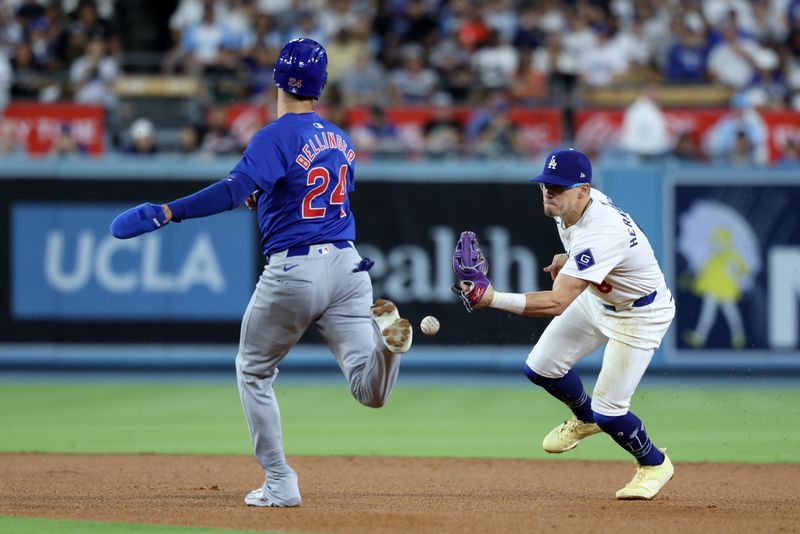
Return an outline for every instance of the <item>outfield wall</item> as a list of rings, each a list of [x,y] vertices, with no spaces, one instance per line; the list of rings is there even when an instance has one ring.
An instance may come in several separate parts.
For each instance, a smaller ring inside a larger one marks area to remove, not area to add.
[[[117,212],[143,201],[165,201],[189,193],[225,175],[235,161],[164,158],[150,160],[122,159],[29,162],[4,160],[0,172],[0,367],[159,367],[228,368],[235,353],[240,317],[263,264],[254,216],[243,208],[203,220],[186,221],[134,240],[118,241],[108,235],[108,225]],[[661,371],[800,371],[800,169],[729,169],[717,167],[596,166],[594,183],[632,216],[651,241],[678,303],[677,317],[652,365]],[[549,275],[540,271],[561,248],[554,224],[542,215],[539,191],[525,180],[538,171],[539,163],[366,163],[359,163],[357,188],[352,197],[357,222],[359,251],[377,262],[371,273],[376,294],[395,300],[414,322],[431,313],[442,321],[442,331],[433,339],[417,334],[415,350],[403,363],[409,369],[499,372],[518,369],[548,320],[519,318],[494,311],[466,314],[450,291],[452,248],[461,229],[474,229],[487,249],[493,283],[503,291],[526,291],[550,288]],[[313,331],[286,361],[286,365],[325,370],[336,366]],[[582,364],[586,369],[598,366],[599,353]]]

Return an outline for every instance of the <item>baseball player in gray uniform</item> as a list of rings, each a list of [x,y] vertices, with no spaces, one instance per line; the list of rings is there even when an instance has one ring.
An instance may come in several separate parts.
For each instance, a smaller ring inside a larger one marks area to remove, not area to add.
[[[312,110],[312,101],[319,98],[327,78],[327,55],[321,44],[309,39],[296,39],[283,46],[272,76],[278,91],[276,120],[255,133],[240,161],[225,179],[193,195],[163,205],[143,204],[118,215],[110,227],[116,238],[128,238],[161,228],[171,221],[207,216],[246,204],[257,212],[266,264],[243,317],[236,369],[240,396],[250,430],[255,456],[266,473],[264,485],[246,495],[245,504],[262,507],[293,507],[302,504],[297,476],[284,455],[278,402],[273,389],[279,363],[313,323],[326,342],[348,382],[351,394],[363,405],[377,408],[386,404],[399,374],[400,356],[411,348],[412,325],[400,316],[395,304],[380,298],[373,303],[369,269],[373,262],[361,258],[354,245],[355,225],[348,194],[354,190],[355,152],[347,134]]]
[[[546,160],[542,174],[531,180],[541,185],[545,214],[554,218],[566,252],[555,256],[547,268],[554,281],[552,290],[519,294],[494,291],[486,275],[488,267],[473,235],[462,236],[454,258],[454,269],[460,282],[456,288],[469,310],[490,307],[528,316],[555,316],[529,354],[524,370],[530,380],[564,403],[573,413],[573,418],[556,427],[544,438],[543,447],[548,453],[561,453],[574,449],[583,438],[603,432],[636,458],[637,468],[633,479],[615,494],[618,499],[652,499],[673,476],[674,468],[664,451],[653,444],[641,420],[629,410],[631,398],[675,314],[675,305],[647,237],[629,215],[614,205],[608,197],[591,187],[592,165],[586,155],[574,150],[552,152]],[[576,362],[606,344],[601,370],[591,399],[585,391],[579,377],[572,369]]]

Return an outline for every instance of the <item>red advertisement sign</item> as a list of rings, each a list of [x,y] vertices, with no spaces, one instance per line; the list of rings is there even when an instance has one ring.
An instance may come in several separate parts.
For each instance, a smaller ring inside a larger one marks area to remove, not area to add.
[[[770,134],[769,138],[772,155],[779,154],[782,148],[791,143],[796,146],[800,146],[800,113],[796,112],[789,111],[785,112],[769,112],[763,114],[769,127]]]
[[[217,119],[221,120],[230,131],[234,135],[241,145],[247,145],[252,135],[267,124],[270,118],[268,107],[244,103],[246,104],[234,104],[223,106],[216,106],[211,108],[208,113],[206,119],[209,126],[213,127]],[[219,113],[219,119],[214,116]]]
[[[581,110],[576,113],[575,122],[575,146],[588,153],[595,154],[618,143],[625,110]],[[732,110],[722,108],[718,109],[689,110],[685,109],[665,109],[664,113],[667,119],[669,130],[673,135],[682,132],[691,132],[699,146],[704,146],[709,134],[720,121],[727,117]],[[758,112],[766,128],[768,139],[770,161],[775,162],[779,157],[783,149],[789,142],[800,143],[800,113],[792,111],[765,111]]]
[[[104,148],[104,109],[99,106],[70,104],[46,104],[13,102],[6,108],[3,121],[9,125],[17,142],[24,147],[27,153],[34,156],[42,156],[48,154],[54,142],[62,135],[69,135],[83,152],[96,156],[102,155]]]
[[[539,152],[552,149],[562,141],[564,136],[561,110],[553,108],[512,108],[510,112],[511,120],[520,128],[521,142],[521,149],[525,155],[533,155]]]
[[[536,153],[540,151],[550,149],[561,141],[563,134],[563,128],[560,110],[549,108],[530,108],[512,107],[509,111],[509,118],[518,127],[521,141],[521,150],[526,153]],[[436,116],[436,108],[432,106],[414,106],[412,107],[391,107],[386,109],[386,114],[390,121],[403,129],[415,129],[421,132],[427,122]],[[347,114],[348,122],[351,126],[363,124],[368,119],[368,108],[354,108],[349,110]],[[466,124],[476,109],[471,107],[453,107],[453,114],[454,118]]]

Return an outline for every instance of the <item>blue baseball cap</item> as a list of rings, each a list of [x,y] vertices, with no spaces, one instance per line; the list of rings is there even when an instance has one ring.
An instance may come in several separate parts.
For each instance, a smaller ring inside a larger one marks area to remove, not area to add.
[[[566,187],[571,187],[591,183],[592,172],[590,160],[585,154],[573,149],[559,150],[551,152],[547,157],[541,174],[529,180],[530,181]]]

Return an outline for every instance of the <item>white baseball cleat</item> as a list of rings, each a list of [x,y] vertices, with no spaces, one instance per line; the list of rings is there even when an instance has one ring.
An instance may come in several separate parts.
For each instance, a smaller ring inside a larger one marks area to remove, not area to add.
[[[279,504],[274,502],[264,493],[263,488],[259,488],[252,491],[247,494],[244,499],[245,504],[250,506],[265,507],[298,507],[301,503],[300,499],[290,501],[286,504]]]
[[[376,299],[371,309],[371,314],[373,319],[382,335],[384,343],[390,351],[397,354],[407,353],[411,346],[413,337],[413,329],[409,321],[400,317],[399,312],[396,306],[393,302],[383,299]]]
[[[632,480],[623,488],[616,492],[616,498],[622,500],[650,500],[654,498],[663,487],[674,476],[674,469],[673,465],[665,453],[666,449],[660,449],[664,454],[664,463],[654,466],[644,466],[637,464],[637,470]]]
[[[553,454],[566,452],[575,448],[582,439],[603,431],[596,423],[585,423],[574,417],[564,422],[556,427],[545,436],[542,445],[545,451]]]

